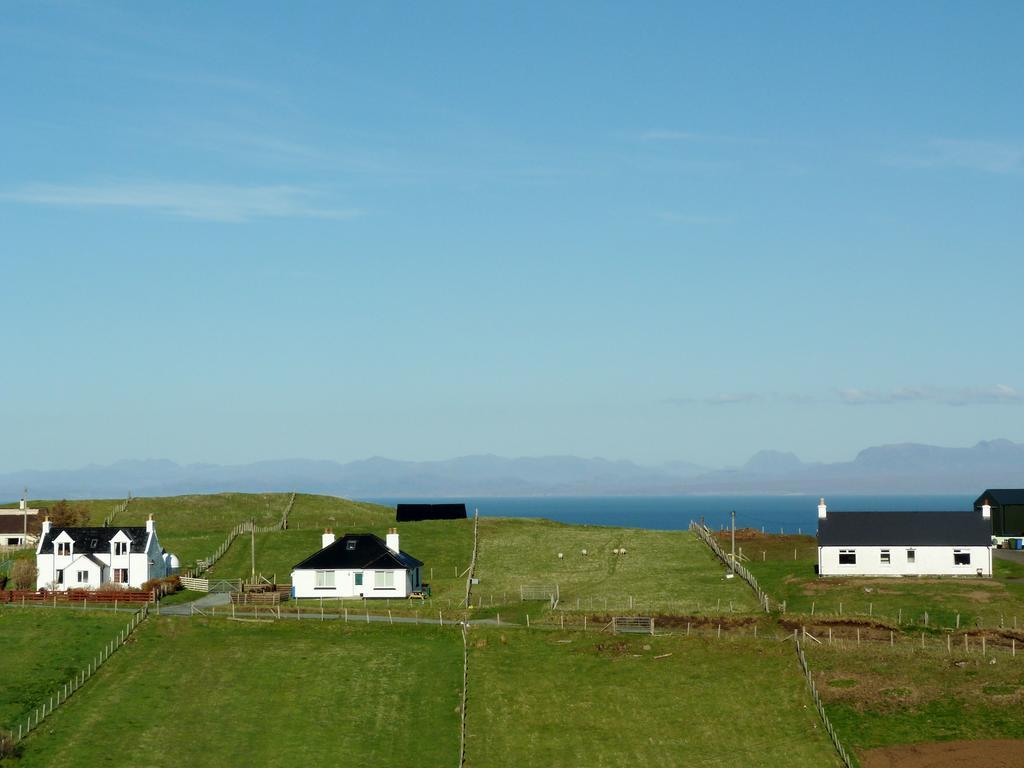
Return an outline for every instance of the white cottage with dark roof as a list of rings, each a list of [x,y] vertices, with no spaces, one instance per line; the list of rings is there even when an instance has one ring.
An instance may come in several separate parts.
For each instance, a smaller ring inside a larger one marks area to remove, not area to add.
[[[818,507],[818,575],[824,576],[992,576],[992,530],[991,509],[984,505],[980,511],[962,512],[931,511],[857,512],[829,511],[823,498]]]
[[[108,586],[139,588],[147,581],[176,573],[178,568],[178,558],[164,551],[158,540],[155,522],[151,516],[143,527],[53,527],[48,519],[43,522],[40,538],[36,551],[37,588],[58,591],[73,589],[95,589]]]
[[[404,598],[422,589],[421,570],[423,563],[400,549],[398,530],[391,528],[385,541],[373,534],[348,534],[337,540],[330,528],[323,533],[321,549],[295,566],[291,574],[293,598]]]

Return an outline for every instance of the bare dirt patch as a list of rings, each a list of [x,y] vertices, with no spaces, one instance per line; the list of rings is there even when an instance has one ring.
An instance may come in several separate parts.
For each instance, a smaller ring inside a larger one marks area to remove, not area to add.
[[[861,768],[964,768],[968,766],[984,766],[988,768],[1021,768],[1024,764],[1024,740],[980,740],[974,741],[933,742],[885,747],[860,751]]]

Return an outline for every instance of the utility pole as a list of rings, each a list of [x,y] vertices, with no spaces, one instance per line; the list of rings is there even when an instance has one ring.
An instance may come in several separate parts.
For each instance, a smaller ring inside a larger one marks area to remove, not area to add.
[[[255,560],[255,530],[254,519],[251,523],[251,583],[255,583],[256,579]]]
[[[735,574],[736,570],[735,534],[736,525],[735,527],[736,513],[734,509],[731,513],[731,560],[733,573]]]
[[[28,491],[26,486],[23,490],[23,494],[20,507],[21,506],[23,514],[23,537],[21,543],[23,545],[27,544],[27,501]]]

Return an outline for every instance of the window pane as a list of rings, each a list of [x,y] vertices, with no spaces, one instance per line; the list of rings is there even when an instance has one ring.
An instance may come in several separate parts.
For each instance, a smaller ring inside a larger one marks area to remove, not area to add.
[[[907,553],[907,562],[912,563],[916,562],[916,552],[912,549],[908,549],[906,555]]]
[[[354,582],[356,586],[361,586],[363,583],[363,574],[360,572],[354,573]]]

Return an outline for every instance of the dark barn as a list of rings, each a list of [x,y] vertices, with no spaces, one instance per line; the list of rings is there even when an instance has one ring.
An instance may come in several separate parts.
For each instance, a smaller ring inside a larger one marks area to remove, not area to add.
[[[467,519],[467,513],[465,503],[431,504],[399,503],[396,509],[396,522],[404,522],[430,520]]]
[[[983,504],[987,502],[991,507],[993,535],[1000,537],[1019,537],[1024,536],[1024,489],[987,489],[976,501],[974,507],[976,511],[980,510]]]

